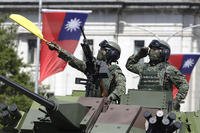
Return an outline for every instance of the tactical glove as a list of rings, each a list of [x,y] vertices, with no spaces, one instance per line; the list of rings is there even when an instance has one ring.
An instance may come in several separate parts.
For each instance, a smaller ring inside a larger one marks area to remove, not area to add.
[[[180,104],[178,100],[174,100],[173,103],[173,109],[176,111],[180,111]]]
[[[148,54],[149,48],[148,47],[144,47],[142,48],[141,48],[139,52],[138,52],[136,56],[138,56],[136,57],[140,59],[147,56]]]
[[[55,44],[52,42],[47,42],[48,46],[50,50],[58,50],[59,46]]]

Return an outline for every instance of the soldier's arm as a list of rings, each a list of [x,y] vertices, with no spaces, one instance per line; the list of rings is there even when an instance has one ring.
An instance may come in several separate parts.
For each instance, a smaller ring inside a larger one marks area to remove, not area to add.
[[[134,55],[134,54],[128,58],[126,65],[126,67],[128,70],[137,74],[139,74],[139,71],[141,67],[140,63],[138,63],[140,59],[146,57],[147,56],[149,52],[149,48],[148,47],[144,47],[140,49],[137,54]]]
[[[129,57],[126,63],[126,68],[130,71],[134,73],[139,74],[139,70],[142,69],[142,66],[139,62],[138,64],[139,60],[137,57],[138,56],[133,55]]]
[[[67,62],[68,62],[69,65],[78,70],[84,73],[86,69],[86,65],[84,61],[80,60],[70,53],[63,49],[59,49],[61,50],[58,50],[58,55],[59,53],[58,57],[62,59]]]
[[[114,93],[119,99],[121,95],[125,94],[126,88],[126,79],[124,75],[121,70],[122,69],[117,69],[115,72],[115,78],[114,76],[115,80],[116,85],[115,88],[112,93]]]
[[[58,57],[69,63],[69,65],[80,71],[84,73],[86,69],[86,65],[85,62],[82,61],[77,58],[67,51],[61,48],[59,45],[52,42],[47,42],[47,44],[50,50],[56,50],[58,53]]]
[[[185,99],[186,96],[189,88],[189,85],[184,75],[177,69],[173,66],[170,66],[168,70],[170,74],[170,78],[172,82],[178,89],[179,90],[176,96],[176,99],[179,103],[180,102]]]

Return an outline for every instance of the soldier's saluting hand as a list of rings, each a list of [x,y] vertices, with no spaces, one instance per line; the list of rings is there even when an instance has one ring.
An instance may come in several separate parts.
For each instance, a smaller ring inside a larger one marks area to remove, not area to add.
[[[126,64],[126,68],[130,71],[139,75],[140,77],[139,83],[138,85],[138,89],[144,90],[161,91],[170,92],[171,96],[166,98],[166,103],[168,103],[168,101],[173,101],[172,103],[174,110],[179,110],[180,108],[180,102],[185,99],[186,96],[189,88],[189,86],[184,75],[177,69],[166,61],[169,59],[169,58],[171,50],[169,44],[167,44],[167,42],[160,40],[153,40],[149,45],[148,47],[141,48],[139,52],[129,57]],[[175,99],[172,99],[172,87],[174,84],[179,90],[177,94]],[[143,63],[139,62],[140,59],[146,57],[148,54],[150,61],[147,63]]]

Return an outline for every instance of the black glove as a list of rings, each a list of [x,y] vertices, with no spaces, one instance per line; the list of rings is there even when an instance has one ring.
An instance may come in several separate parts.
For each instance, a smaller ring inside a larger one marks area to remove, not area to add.
[[[137,56],[138,59],[140,59],[147,56],[148,54],[149,48],[148,47],[145,47],[141,48],[139,52],[138,52],[136,56]]]
[[[47,44],[50,50],[57,50],[58,48],[58,46],[52,42],[47,42]]]
[[[173,109],[177,111],[180,111],[180,102],[179,104],[178,100],[174,100],[173,103]]]

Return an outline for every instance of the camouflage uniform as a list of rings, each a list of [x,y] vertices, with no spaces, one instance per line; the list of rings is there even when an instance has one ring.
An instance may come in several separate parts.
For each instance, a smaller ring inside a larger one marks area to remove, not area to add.
[[[178,70],[173,66],[167,62],[163,60],[153,64],[154,63],[143,63],[139,62],[140,56],[139,59],[137,54],[129,57],[126,64],[126,68],[130,71],[139,75],[140,77],[139,83],[138,85],[138,89],[148,90],[161,91],[161,90],[170,92],[172,97],[172,85],[175,85],[179,90],[178,94],[176,96],[176,102],[180,103],[186,97],[189,87],[189,86],[184,75]],[[147,54],[143,56],[147,56]]]
[[[113,94],[117,96],[118,100],[120,100],[120,96],[123,94],[125,94],[126,79],[119,66],[118,66],[114,64],[110,64],[109,66],[108,64],[109,74],[110,74],[109,79],[109,83],[106,78],[104,79],[103,80],[105,85],[108,90],[109,95]],[[59,49],[61,50],[58,50],[59,55],[57,56],[59,57],[66,61],[69,65],[78,70],[84,73],[85,73],[86,67],[86,63],[84,61],[80,60],[68,52],[63,49]],[[100,94],[96,97],[100,97],[101,96]]]

